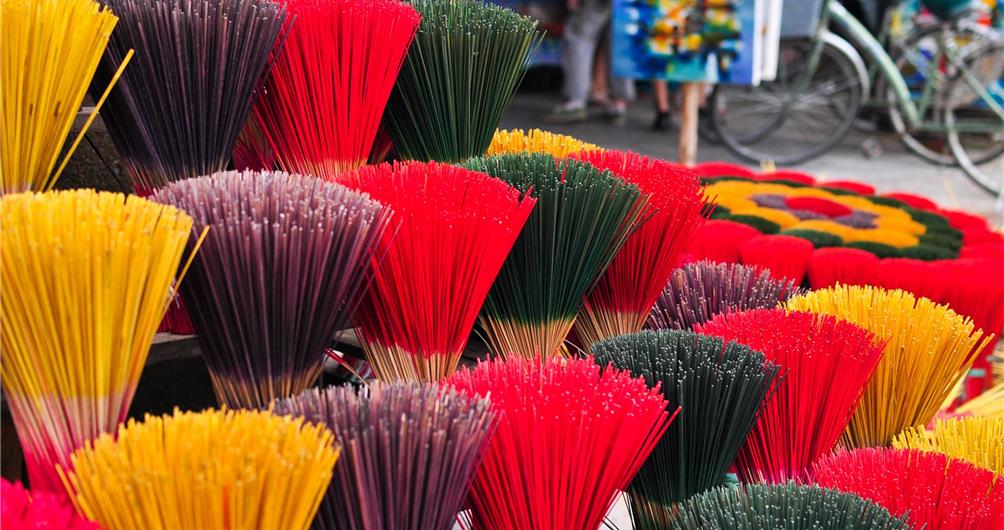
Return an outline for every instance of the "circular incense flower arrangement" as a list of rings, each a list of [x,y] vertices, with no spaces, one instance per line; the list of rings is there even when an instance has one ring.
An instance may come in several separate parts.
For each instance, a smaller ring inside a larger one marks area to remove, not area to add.
[[[709,197],[717,197],[718,206],[712,217],[752,226],[762,233],[792,236],[807,240],[817,248],[830,247],[846,247],[864,250],[880,257],[904,257],[922,260],[951,259],[958,257],[962,244],[962,232],[952,227],[944,216],[913,207],[895,198],[862,195],[845,189],[822,186],[816,187],[789,180],[783,176],[771,180],[753,180],[746,178],[719,177],[710,181],[706,192]],[[759,178],[770,178],[768,174]]]

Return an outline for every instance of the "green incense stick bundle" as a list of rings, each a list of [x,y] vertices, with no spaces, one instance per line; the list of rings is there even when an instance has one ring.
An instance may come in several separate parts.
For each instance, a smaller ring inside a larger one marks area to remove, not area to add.
[[[537,203],[492,287],[479,316],[492,352],[503,357],[518,355],[529,358],[540,358],[557,354],[574,322],[582,300],[608,266],[634,228],[647,201],[637,187],[587,163],[575,160],[557,160],[546,154],[517,154],[475,159],[466,162],[466,167],[492,175],[533,196]]]
[[[502,116],[523,75],[528,61],[541,39],[536,20],[482,0],[414,0],[410,3],[423,17],[418,33],[406,57],[384,115],[384,123],[400,155],[407,159],[456,162],[485,153]]]

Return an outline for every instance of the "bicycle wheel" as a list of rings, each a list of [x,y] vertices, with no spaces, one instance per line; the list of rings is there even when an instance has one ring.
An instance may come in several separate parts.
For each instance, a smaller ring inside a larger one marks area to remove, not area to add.
[[[972,78],[962,75],[955,76],[949,87],[945,116],[948,142],[952,153],[967,176],[980,187],[993,194],[1001,195],[1004,188],[1004,118],[992,111],[987,99],[992,99],[999,107],[1004,107],[1004,41],[994,38],[962,59],[962,63]],[[985,88],[985,94],[979,94],[973,87],[973,83]]]
[[[862,81],[853,61],[840,49],[827,41],[823,42],[817,67],[811,72],[807,71],[808,60],[814,43],[807,41],[782,41],[779,53],[778,75],[775,80],[756,87],[718,85],[711,99],[709,109],[712,123],[727,148],[741,158],[753,162],[772,161],[779,165],[793,165],[812,159],[828,151],[843,138],[853,123],[862,102]]]
[[[939,53],[939,43],[943,38],[945,45],[957,50],[965,50],[987,34],[984,28],[966,21],[960,21],[947,28],[940,24],[922,29],[910,36],[897,47],[898,54],[895,63],[906,84],[914,102],[920,102],[925,88],[931,91],[931,102],[921,117],[922,123],[940,126],[945,124],[946,86],[958,74],[948,62],[937,59],[944,54]],[[875,93],[886,97],[890,121],[901,142],[912,152],[932,163],[944,166],[954,166],[958,163],[947,142],[947,136],[942,127],[934,127],[924,130],[909,130],[895,94],[884,77],[880,76],[881,91]]]

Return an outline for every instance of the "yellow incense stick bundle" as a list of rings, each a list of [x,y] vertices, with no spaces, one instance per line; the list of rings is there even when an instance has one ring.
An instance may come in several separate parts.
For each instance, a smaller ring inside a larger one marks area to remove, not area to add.
[[[896,434],[910,427],[926,425],[936,414],[955,385],[968,371],[978,353],[991,338],[976,328],[971,320],[957,314],[946,305],[940,305],[925,298],[917,298],[904,290],[889,290],[867,286],[839,286],[815,291],[788,300],[786,306],[789,310],[808,311],[836,316],[865,328],[887,343],[882,357],[842,438],[842,444],[852,447],[867,447],[888,445]]]
[[[83,129],[63,158],[63,164],[56,170],[56,162],[91,82],[92,77],[118,19],[111,11],[94,0],[0,0],[0,192],[43,191],[51,187],[82,137]]]
[[[87,441],[113,429],[126,415],[151,343],[171,295],[174,278],[192,226],[191,217],[179,210],[132,196],[81,190],[61,192],[9,194],[0,199],[0,315],[2,322],[2,381],[25,456],[33,489],[63,490],[53,465],[68,465],[70,453]]]
[[[967,461],[977,466],[990,470],[999,475],[1004,473],[1004,417],[962,417],[945,420],[938,420],[932,430],[928,431],[921,427],[915,427],[907,430],[895,437],[891,445],[898,449],[918,449],[923,451],[938,452],[950,457]]]
[[[602,151],[603,149],[596,145],[581,141],[571,136],[554,133],[537,129],[526,131],[519,129],[511,130],[496,130],[491,143],[484,156],[507,154],[545,153],[557,158],[564,158],[573,154],[590,151]]]
[[[306,530],[310,525],[330,481],[339,450],[333,446],[333,435],[322,425],[306,424],[302,418],[281,417],[261,410],[182,412],[176,410],[173,415],[147,416],[141,424],[133,420],[119,429],[116,439],[107,434],[72,454],[73,470],[62,475],[79,511],[109,530],[183,529],[188,530],[248,529]]]
[[[1001,382],[990,389],[967,401],[955,409],[954,413],[962,415],[1004,417],[1004,382]]]

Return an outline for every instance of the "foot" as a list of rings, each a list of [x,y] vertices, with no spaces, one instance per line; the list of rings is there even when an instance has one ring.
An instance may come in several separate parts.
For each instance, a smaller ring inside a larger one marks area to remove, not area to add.
[[[666,131],[670,129],[671,125],[671,117],[669,111],[657,111],[655,119],[652,125],[652,129],[655,131]]]
[[[607,106],[604,112],[604,118],[616,125],[625,125],[627,120],[626,107],[626,103],[622,102],[614,102]]]
[[[587,119],[588,115],[586,107],[583,102],[566,102],[554,108],[551,113],[545,116],[544,120],[549,123],[571,123],[583,121]]]

